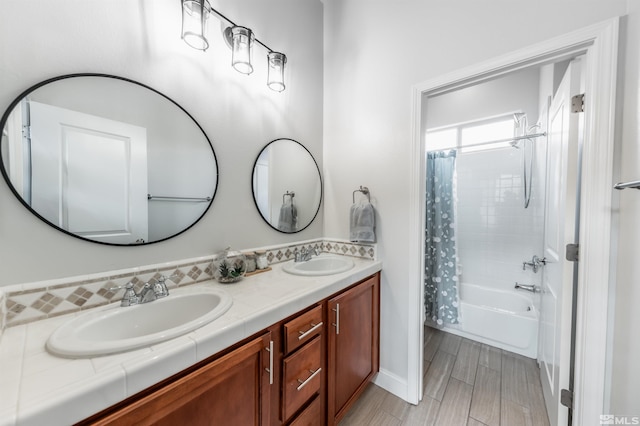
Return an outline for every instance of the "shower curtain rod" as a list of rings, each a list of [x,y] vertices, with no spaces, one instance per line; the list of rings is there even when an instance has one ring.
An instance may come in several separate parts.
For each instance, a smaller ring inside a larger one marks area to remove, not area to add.
[[[450,149],[455,149],[459,148],[461,149],[475,147],[479,146],[492,144],[506,142],[513,142],[525,139],[529,139],[547,136],[547,132],[542,132],[544,133],[540,133],[528,135],[509,138],[495,140],[475,143],[457,147],[447,148]]]

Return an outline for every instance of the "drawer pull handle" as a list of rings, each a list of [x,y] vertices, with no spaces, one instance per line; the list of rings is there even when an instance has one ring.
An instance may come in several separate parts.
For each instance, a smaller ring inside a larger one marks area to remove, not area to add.
[[[299,379],[298,378],[298,382],[301,384],[297,387],[297,391],[299,391],[311,381],[316,375],[320,373],[322,369],[320,368],[319,368],[315,371],[309,370],[310,373],[312,373],[307,379],[303,381]]]
[[[319,328],[323,325],[323,322],[319,322],[321,323],[315,324],[311,323],[312,328],[305,332],[301,331],[299,331],[299,334],[298,339],[301,340],[303,339],[311,333],[318,329]]]

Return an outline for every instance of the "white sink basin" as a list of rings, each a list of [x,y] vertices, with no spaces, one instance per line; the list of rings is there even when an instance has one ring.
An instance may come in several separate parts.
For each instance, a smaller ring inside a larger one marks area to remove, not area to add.
[[[232,298],[225,292],[216,288],[199,287],[176,290],[166,297],[149,303],[127,307],[113,307],[98,311],[88,312],[71,319],[58,328],[49,338],[46,345],[48,351],[55,355],[74,358],[91,357],[127,351],[152,345],[190,332],[214,320],[224,314],[232,306]]]
[[[352,260],[346,257],[340,256],[317,256],[319,257],[314,257],[307,261],[297,262],[291,261],[283,266],[284,271],[291,274],[306,276],[314,276],[331,275],[347,271],[353,268],[354,264]]]

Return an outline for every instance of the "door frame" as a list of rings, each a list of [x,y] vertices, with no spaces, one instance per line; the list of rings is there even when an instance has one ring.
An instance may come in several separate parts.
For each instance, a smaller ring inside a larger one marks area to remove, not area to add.
[[[408,302],[410,311],[408,329],[409,334],[407,396],[409,402],[417,404],[422,397],[422,372],[424,305],[423,294],[424,268],[424,208],[425,142],[422,134],[425,111],[422,104],[423,97],[457,89],[531,66],[552,62],[585,53],[585,88],[584,143],[582,163],[582,190],[580,208],[580,261],[578,265],[578,285],[580,290],[577,296],[576,340],[573,424],[590,424],[604,412],[608,304],[611,263],[611,239],[614,137],[619,18],[614,18],[517,51],[415,85],[412,89],[412,148],[410,152],[410,234],[409,269],[411,285]]]

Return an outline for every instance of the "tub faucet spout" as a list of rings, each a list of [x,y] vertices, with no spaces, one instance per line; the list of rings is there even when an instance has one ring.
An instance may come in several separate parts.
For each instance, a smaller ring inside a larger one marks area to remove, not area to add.
[[[540,292],[540,288],[537,286],[532,284],[530,285],[517,283],[516,281],[514,289],[520,289],[532,292],[532,293],[536,293]]]

